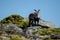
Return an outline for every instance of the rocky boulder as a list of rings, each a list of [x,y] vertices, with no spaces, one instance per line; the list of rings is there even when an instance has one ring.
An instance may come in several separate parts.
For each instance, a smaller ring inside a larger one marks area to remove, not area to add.
[[[4,27],[4,31],[8,33],[9,31],[9,33],[18,34],[23,34],[23,30],[17,26],[11,23],[8,25],[6,26],[8,27]]]
[[[39,23],[41,26],[46,26],[50,28],[55,28],[55,25],[53,23],[46,21],[45,21],[41,19],[40,18]]]
[[[28,39],[33,40],[42,40],[42,38],[46,37],[50,37],[47,35],[46,35],[34,34],[33,32],[37,31],[42,29],[41,26],[30,26],[32,27],[28,27],[26,30],[26,35]]]
[[[39,37],[37,33],[37,35],[35,34],[33,34],[33,32],[41,29],[41,27],[39,25],[38,27],[36,26],[32,27],[28,27],[26,30],[26,34],[27,38],[33,38],[34,39]]]

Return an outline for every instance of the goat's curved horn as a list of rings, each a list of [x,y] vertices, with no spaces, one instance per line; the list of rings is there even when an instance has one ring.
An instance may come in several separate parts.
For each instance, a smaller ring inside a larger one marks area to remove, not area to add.
[[[36,10],[34,9],[34,11],[38,11]]]

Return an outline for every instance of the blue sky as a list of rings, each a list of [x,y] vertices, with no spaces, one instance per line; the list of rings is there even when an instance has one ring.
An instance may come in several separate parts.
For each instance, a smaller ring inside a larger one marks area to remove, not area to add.
[[[40,9],[41,11],[40,10],[40,15],[41,19],[45,20],[46,21],[52,22],[53,23],[58,27],[60,27],[60,0],[0,0],[0,20],[2,20],[4,18],[9,16],[13,14],[18,14],[26,18],[27,16],[28,18],[28,15],[32,12],[34,12],[33,8],[34,9],[38,9],[36,10]]]

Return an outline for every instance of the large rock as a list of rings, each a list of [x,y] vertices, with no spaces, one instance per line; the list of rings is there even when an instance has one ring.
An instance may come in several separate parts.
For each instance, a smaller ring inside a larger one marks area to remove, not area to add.
[[[28,27],[26,30],[26,34],[27,38],[29,38],[31,40],[42,40],[42,38],[46,37],[50,37],[47,35],[43,35],[45,36],[38,34],[34,34],[33,32],[43,29],[39,26],[30,26],[32,27]]]
[[[7,33],[8,30],[12,32],[10,33],[17,34],[23,34],[23,30],[17,26],[11,23],[8,25],[6,25],[8,26],[4,28],[4,32],[5,30]]]
[[[43,26],[46,26],[50,28],[55,28],[55,25],[52,23],[47,21],[41,20],[39,20],[39,24]]]
[[[6,26],[4,24],[0,24],[0,28],[3,33],[7,33],[4,31],[6,30]]]
[[[32,32],[34,32],[40,30],[42,28],[40,26],[36,27],[38,26],[32,26],[34,27],[29,27],[26,29],[26,33],[27,37],[28,35],[32,36]]]

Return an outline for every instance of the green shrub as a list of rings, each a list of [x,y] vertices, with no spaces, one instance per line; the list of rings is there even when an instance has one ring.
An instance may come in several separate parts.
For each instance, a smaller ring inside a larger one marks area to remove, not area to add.
[[[51,38],[49,37],[45,37],[47,38],[43,38],[43,40],[51,40]]]
[[[53,29],[43,29],[33,32],[34,35],[34,33],[37,34],[41,34],[43,35],[48,34],[46,35],[53,34],[60,34],[60,28],[55,28]]]
[[[8,25],[10,23],[12,23],[20,27],[26,27],[28,24],[28,20],[24,21],[23,22],[24,18],[22,16],[15,14],[12,15],[7,17],[0,21],[0,23]]]
[[[1,21],[2,24],[8,24],[12,22],[12,23],[17,22],[19,22],[23,20],[24,18],[22,16],[15,14],[12,15],[7,17],[2,20]]]

